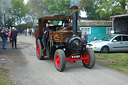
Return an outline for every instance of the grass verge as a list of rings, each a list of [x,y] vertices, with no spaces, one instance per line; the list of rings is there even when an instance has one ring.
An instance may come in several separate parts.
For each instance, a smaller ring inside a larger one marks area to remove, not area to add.
[[[10,79],[9,80],[8,70],[4,68],[0,68],[0,85],[14,85]]]
[[[102,53],[95,53],[96,55],[96,61],[101,64],[105,66],[107,66],[111,68],[115,69],[124,73],[128,74],[128,53],[106,53],[108,54]]]

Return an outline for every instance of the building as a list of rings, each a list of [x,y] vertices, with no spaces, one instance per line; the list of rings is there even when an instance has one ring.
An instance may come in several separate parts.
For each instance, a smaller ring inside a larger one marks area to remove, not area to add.
[[[82,32],[82,37],[85,31],[86,32],[88,36],[88,41],[93,41],[95,36],[97,39],[101,39],[103,37],[107,34],[110,34],[112,30],[112,21],[100,20],[80,20],[82,21],[78,22],[78,26],[79,28]]]
[[[112,26],[114,30],[114,33],[117,34],[128,34],[128,14],[123,14],[119,15],[111,16],[112,20],[113,21]]]

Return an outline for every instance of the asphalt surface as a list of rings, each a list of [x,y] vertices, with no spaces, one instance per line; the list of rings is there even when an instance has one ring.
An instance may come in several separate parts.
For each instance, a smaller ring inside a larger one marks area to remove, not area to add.
[[[79,61],[74,64],[70,64],[70,62],[67,62],[66,65],[66,70],[65,68],[64,72],[59,72],[55,69],[54,62],[54,61],[47,58],[44,60],[38,60],[36,56],[36,51],[35,38],[31,36],[26,37],[22,35],[19,35],[18,38],[18,49],[12,49],[10,43],[7,43],[6,47],[8,48],[6,50],[0,49],[0,61],[1,62],[0,64],[6,64],[6,68],[9,69],[10,78],[11,78],[16,85],[128,85],[128,75],[121,73],[117,71],[103,66],[96,63],[96,65],[91,69],[84,68],[81,61]]]

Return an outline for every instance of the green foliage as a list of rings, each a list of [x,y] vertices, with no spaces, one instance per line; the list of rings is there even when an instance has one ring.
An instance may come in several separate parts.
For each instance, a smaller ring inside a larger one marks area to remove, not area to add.
[[[6,22],[7,23],[7,27],[13,27],[14,23],[15,24],[14,20],[15,22],[15,18],[14,17],[10,17]]]
[[[98,10],[97,8],[96,13],[99,13],[101,19],[110,19],[110,16],[119,14],[123,14],[127,12],[126,9],[126,7],[128,0],[99,0],[101,1],[97,0],[96,1],[95,3],[98,5]]]
[[[79,7],[82,11],[84,9],[87,13],[87,18],[89,19],[93,19],[91,20],[96,19],[100,19],[99,15],[100,14],[96,13],[97,5],[93,3],[95,3],[95,0],[81,0],[81,2]]]
[[[12,7],[11,7],[8,11],[11,15],[10,19],[8,19],[13,21],[10,23],[7,24],[11,24],[12,22],[13,25],[18,24],[20,26],[21,22],[22,21],[29,10],[29,7],[23,3],[23,0],[11,0]],[[19,27],[19,28],[20,28],[20,27]]]
[[[70,0],[42,0],[47,6],[47,11],[51,14],[70,14],[71,13],[69,9],[70,5]]]
[[[114,15],[127,13],[127,8],[126,8],[128,4],[128,0],[82,0],[81,3],[83,9],[84,7],[84,9],[87,13],[88,19],[106,19],[106,20],[110,19],[110,16]]]
[[[20,22],[31,23],[32,25],[32,27],[36,25],[37,21],[37,18],[41,17],[45,15],[58,14],[71,14],[71,12],[69,8],[70,6],[70,0],[28,0],[30,1],[26,4],[23,3],[24,0],[0,0],[0,24],[2,19],[3,14],[1,10],[3,9],[6,10],[6,20],[8,27],[11,26],[19,25],[18,29],[19,28],[22,28],[19,26],[23,26],[20,24],[24,24]],[[86,11],[88,20],[89,19],[106,19],[106,20],[110,19],[110,16],[119,14],[128,13],[127,9],[128,5],[128,0],[81,0],[81,2],[78,9]],[[10,13],[7,13],[7,9],[10,8],[8,11]],[[75,0],[74,2],[79,2]],[[10,5],[11,2],[11,7]],[[28,26],[27,24],[26,27]],[[3,5],[4,4],[6,5]]]
[[[20,27],[24,28],[24,29],[28,28],[32,28],[33,24],[33,22],[28,22],[24,24],[19,25],[21,26]],[[17,27],[18,27],[18,26],[17,25]]]

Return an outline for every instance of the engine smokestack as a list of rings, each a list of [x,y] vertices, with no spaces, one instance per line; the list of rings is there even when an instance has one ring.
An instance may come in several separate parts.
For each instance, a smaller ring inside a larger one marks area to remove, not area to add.
[[[77,35],[77,16],[78,6],[74,5],[75,6],[71,6],[70,8],[72,12],[73,24],[73,36]]]

